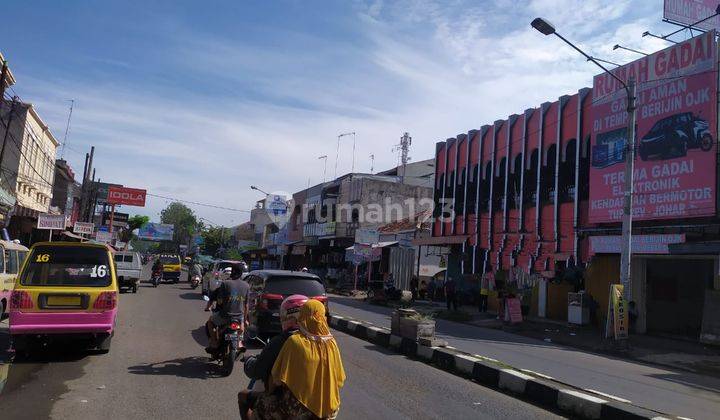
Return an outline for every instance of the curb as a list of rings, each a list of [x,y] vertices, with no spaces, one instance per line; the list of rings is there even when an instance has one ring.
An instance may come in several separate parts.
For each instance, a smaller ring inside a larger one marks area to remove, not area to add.
[[[394,350],[409,357],[425,361],[444,371],[473,380],[478,383],[501,391],[538,405],[551,408],[580,418],[591,419],[664,419],[672,417],[661,413],[585,392],[566,385],[530,375],[492,359],[470,354],[448,347],[430,347],[422,345],[410,339],[390,334],[390,330],[338,315],[330,315],[330,326],[334,329],[380,346]]]

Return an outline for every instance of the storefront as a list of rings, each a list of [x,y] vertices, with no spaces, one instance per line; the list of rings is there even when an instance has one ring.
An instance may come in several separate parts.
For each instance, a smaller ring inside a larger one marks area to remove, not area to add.
[[[718,254],[688,253],[699,250],[685,243],[685,234],[666,234],[662,235],[634,235],[633,240],[633,257],[631,265],[631,293],[630,302],[634,302],[637,313],[634,331],[639,334],[652,334],[699,340],[704,332],[712,334],[713,308],[716,304],[712,298],[720,288],[717,277],[719,266]],[[619,270],[620,260],[616,237],[592,237],[593,255],[585,277],[585,288],[597,302],[599,313],[603,320],[606,315],[610,283],[619,283]]]

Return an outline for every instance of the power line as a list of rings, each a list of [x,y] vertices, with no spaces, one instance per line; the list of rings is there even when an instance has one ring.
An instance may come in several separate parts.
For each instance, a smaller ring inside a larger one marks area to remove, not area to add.
[[[194,201],[180,199],[172,197],[164,196],[150,193],[146,193],[146,195],[158,198],[196,205],[206,207],[225,210],[237,212],[249,213],[252,211],[250,210],[239,209],[233,208],[220,206],[212,204],[196,202]]]

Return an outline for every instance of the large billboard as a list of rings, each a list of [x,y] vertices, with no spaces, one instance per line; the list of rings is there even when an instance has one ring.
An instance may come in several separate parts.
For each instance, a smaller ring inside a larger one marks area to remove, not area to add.
[[[174,225],[170,224],[148,223],[139,229],[138,235],[137,235],[139,239],[157,241],[169,241],[173,239]]]
[[[144,207],[146,198],[146,190],[142,189],[129,188],[125,187],[110,186],[108,189],[107,202],[109,204],[129,205],[133,206]]]
[[[98,181],[92,183],[97,194],[97,204],[103,204],[107,203],[108,190],[110,186],[123,187],[119,184],[112,184],[100,182],[96,182]]]
[[[634,220],[667,219],[709,216],[715,215],[716,190],[717,94],[717,44],[714,30],[703,34],[628,64],[613,71],[622,81],[633,77],[637,82],[637,97],[633,209]],[[594,77],[593,89],[589,219],[591,223],[619,222],[623,215],[625,154],[628,118],[626,110],[627,96],[622,86],[607,73]]]
[[[664,4],[663,17],[668,20],[686,25],[694,24],[710,16],[714,15],[719,3],[718,0],[664,0]],[[720,16],[716,16],[695,25],[697,27],[708,30],[715,29],[720,29]]]

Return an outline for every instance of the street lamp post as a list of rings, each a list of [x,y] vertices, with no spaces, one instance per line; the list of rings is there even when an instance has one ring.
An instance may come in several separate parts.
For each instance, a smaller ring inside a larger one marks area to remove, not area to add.
[[[347,136],[352,135],[353,137],[353,141],[352,162],[351,173],[354,172],[355,154],[355,142],[356,144],[355,137],[356,133],[354,131],[352,132],[343,133],[339,135],[338,134],[338,139],[336,155],[335,170],[335,178],[337,178],[337,169],[339,157],[340,142],[341,138]]]
[[[542,18],[535,18],[530,25],[544,35],[555,35],[596,65],[620,83],[626,91],[627,97],[627,111],[629,122],[626,134],[627,138],[625,156],[624,187],[624,199],[622,225],[620,280],[623,285],[623,294],[626,301],[631,301],[631,260],[632,248],[631,244],[632,238],[632,209],[633,205],[632,198],[634,190],[633,176],[634,172],[636,126],[636,83],[632,76],[627,83],[606,68],[595,59],[587,54],[568,40],[556,32],[555,27],[549,22]]]

